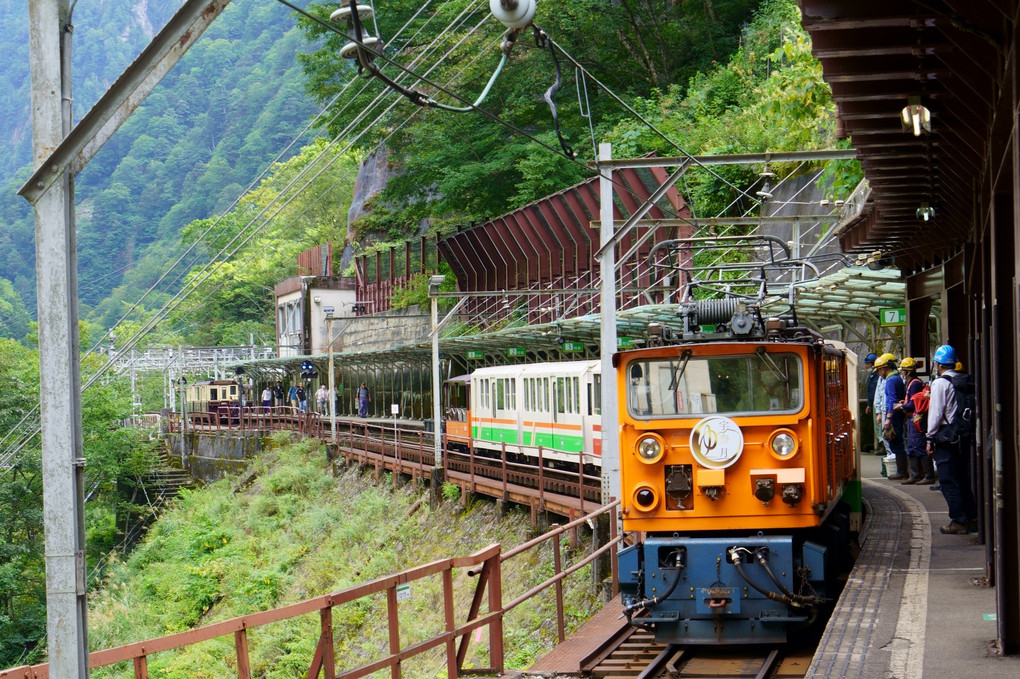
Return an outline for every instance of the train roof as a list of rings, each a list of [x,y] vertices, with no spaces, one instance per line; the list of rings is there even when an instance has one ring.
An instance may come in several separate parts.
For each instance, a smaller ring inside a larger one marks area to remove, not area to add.
[[[538,374],[543,375],[556,374],[560,375],[573,374],[581,374],[593,370],[598,371],[602,363],[598,360],[583,360],[581,361],[570,361],[527,364],[517,364],[479,368],[470,375],[472,379],[478,377],[530,375]]]

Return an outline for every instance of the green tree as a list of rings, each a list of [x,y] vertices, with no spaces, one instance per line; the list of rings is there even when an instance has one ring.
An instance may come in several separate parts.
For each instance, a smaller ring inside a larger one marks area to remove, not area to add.
[[[11,282],[4,278],[0,277],[0,336],[19,340],[24,339],[28,332],[31,318],[20,296],[15,290]]]
[[[575,163],[563,156],[543,94],[557,78],[549,49],[536,46],[529,32],[520,37],[504,70],[481,108],[514,128],[503,125],[480,113],[456,114],[434,109],[419,110],[404,101],[387,114],[371,100],[380,94],[386,104],[395,96],[373,79],[343,95],[344,107],[329,124],[329,133],[338,134],[365,110],[369,120],[383,114],[382,126],[360,140],[369,149],[384,139],[402,173],[388,184],[379,201],[404,214],[393,219],[416,225],[421,217],[449,216],[460,221],[494,216],[565,187],[591,174],[582,163],[593,158],[588,119],[581,115],[574,68],[564,54],[559,54],[563,86],[555,96],[562,133],[579,157]],[[579,63],[592,70],[612,91],[627,97],[650,95],[654,88],[680,87],[688,78],[736,48],[740,26],[759,2],[752,0],[717,0],[713,2],[562,0],[539,2],[535,23]],[[438,62],[427,78],[470,102],[481,91],[498,62],[497,42],[503,27],[492,19],[473,29],[484,17],[485,7],[461,17],[470,4],[461,0],[423,9],[413,0],[395,0],[376,16],[387,54],[404,62],[423,57],[412,69],[421,74]],[[324,31],[320,25],[301,18],[301,25],[317,49],[300,56],[308,77],[308,89],[319,101],[330,102],[354,76],[354,66],[337,56],[347,37]],[[598,132],[621,118],[625,109],[588,79],[584,106]],[[378,61],[384,71],[446,104],[463,105],[450,95]],[[325,21],[336,4],[311,4],[308,10]],[[540,141],[546,149],[520,132]]]

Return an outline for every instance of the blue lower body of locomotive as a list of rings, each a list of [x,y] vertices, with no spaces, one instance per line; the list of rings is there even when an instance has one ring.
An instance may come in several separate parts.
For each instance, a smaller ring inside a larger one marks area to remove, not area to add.
[[[790,598],[824,597],[826,577],[826,547],[811,542],[794,540],[793,536],[740,536],[683,538],[674,535],[667,537],[650,536],[642,542],[621,550],[618,556],[620,583],[624,607],[633,606],[633,624],[654,628],[656,641],[663,643],[709,644],[786,643],[790,629],[810,623],[815,616],[814,606],[789,604]],[[740,569],[732,563],[734,549],[742,559]],[[758,562],[758,556],[765,556],[768,570]]]

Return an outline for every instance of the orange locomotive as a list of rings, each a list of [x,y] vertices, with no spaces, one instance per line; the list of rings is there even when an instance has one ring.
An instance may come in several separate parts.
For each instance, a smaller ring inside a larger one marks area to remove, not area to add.
[[[757,306],[733,299],[682,303],[686,329],[675,345],[621,352],[614,357],[618,383],[623,529],[636,535],[636,542],[618,555],[624,608],[634,624],[654,628],[659,642],[704,644],[783,643],[790,629],[811,623],[836,593],[852,533],[860,519],[860,492],[850,404],[856,403],[855,355],[787,319],[762,319]]]

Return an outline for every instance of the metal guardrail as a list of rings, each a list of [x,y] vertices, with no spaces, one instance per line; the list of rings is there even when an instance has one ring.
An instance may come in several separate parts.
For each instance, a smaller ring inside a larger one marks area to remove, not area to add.
[[[491,545],[467,557],[443,559],[363,584],[271,610],[238,617],[180,633],[93,652],[89,656],[89,667],[96,668],[131,661],[136,679],[147,679],[149,656],[230,635],[234,637],[235,663],[238,679],[252,679],[248,630],[307,615],[319,615],[320,633],[306,677],[357,679],[382,670],[389,670],[391,679],[402,679],[401,662],[445,645],[447,678],[456,679],[465,673],[502,675],[505,668],[503,621],[505,615],[524,602],[551,587],[555,587],[558,640],[565,638],[564,608],[562,586],[564,580],[608,552],[612,566],[613,595],[619,591],[614,556],[621,539],[615,530],[618,501],[563,526],[555,526],[547,533],[502,554],[499,544]],[[385,656],[351,669],[336,667],[333,608],[384,592],[386,597],[388,649]],[[398,587],[435,575],[442,579],[444,631],[402,648]],[[553,576],[508,603],[503,603],[502,563],[549,541],[553,543]],[[567,568],[562,567],[560,536],[609,512],[610,539],[581,560]],[[456,623],[453,572],[455,568],[468,569],[468,575],[478,576],[471,603],[463,623]],[[472,632],[486,626],[489,632],[489,668],[463,668]],[[49,679],[48,663],[0,670],[0,679]],[[487,613],[480,613],[483,601],[487,602]]]

